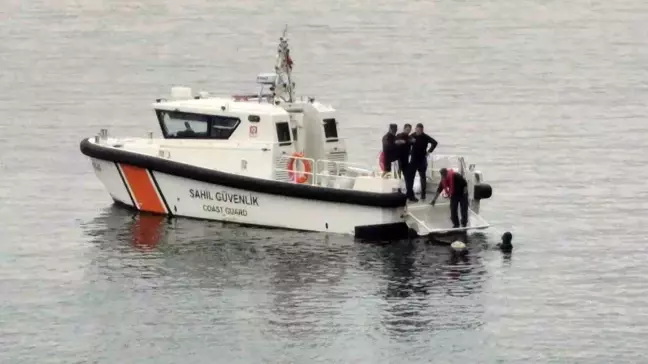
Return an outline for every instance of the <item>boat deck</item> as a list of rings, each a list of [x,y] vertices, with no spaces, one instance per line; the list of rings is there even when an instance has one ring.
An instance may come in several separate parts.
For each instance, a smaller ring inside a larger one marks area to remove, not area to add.
[[[489,224],[471,210],[469,212],[468,227],[454,228],[450,218],[449,201],[445,200],[439,201],[433,206],[430,204],[431,198],[417,202],[408,202],[407,209],[407,216],[406,220],[409,226],[418,232],[419,237],[432,234],[441,234],[464,233],[473,230],[487,229]]]

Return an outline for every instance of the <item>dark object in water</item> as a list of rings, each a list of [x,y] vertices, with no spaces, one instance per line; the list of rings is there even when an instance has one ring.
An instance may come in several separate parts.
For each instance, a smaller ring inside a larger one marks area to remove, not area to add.
[[[505,232],[502,236],[502,241],[501,243],[497,245],[501,251],[505,253],[509,253],[513,250],[512,239],[512,234],[509,232]]]

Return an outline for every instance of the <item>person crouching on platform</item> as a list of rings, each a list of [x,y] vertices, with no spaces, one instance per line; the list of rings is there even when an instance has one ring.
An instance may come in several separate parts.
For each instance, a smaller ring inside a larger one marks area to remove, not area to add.
[[[396,142],[397,124],[390,124],[388,132],[384,135],[382,139],[383,159],[384,168],[382,176],[384,178],[387,174],[391,172],[392,164],[397,158]]]
[[[405,178],[407,172],[409,167],[410,151],[412,143],[415,140],[410,136],[411,130],[411,124],[404,124],[403,131],[396,135],[398,168],[398,178]]]
[[[436,193],[430,204],[434,206],[439,195],[445,190],[450,199],[450,208],[451,220],[453,224],[453,228],[459,228],[458,206],[461,210],[461,226],[466,228],[468,221],[468,207],[469,203],[468,192],[468,184],[464,177],[460,174],[456,173],[451,169],[442,168],[440,170],[441,180]]]
[[[414,195],[413,188],[414,180],[417,172],[419,173],[421,189],[421,199],[425,200],[426,196],[426,185],[427,157],[437,147],[438,143],[435,139],[424,133],[423,125],[420,123],[416,125],[415,132],[410,136],[413,138],[411,150],[411,157],[409,165],[409,171],[406,177],[406,186],[408,199],[413,202],[418,202]],[[429,150],[428,145],[430,145]]]

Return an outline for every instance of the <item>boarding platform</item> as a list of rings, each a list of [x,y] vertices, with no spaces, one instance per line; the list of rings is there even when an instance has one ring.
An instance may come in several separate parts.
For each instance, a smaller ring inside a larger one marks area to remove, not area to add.
[[[467,227],[454,228],[450,219],[450,209],[449,202],[438,201],[433,207],[429,201],[420,201],[415,203],[408,203],[406,210],[406,222],[410,228],[414,230],[419,236],[426,236],[432,234],[455,234],[466,233],[472,230],[478,230],[487,229],[490,225],[476,213],[469,209],[469,218]]]

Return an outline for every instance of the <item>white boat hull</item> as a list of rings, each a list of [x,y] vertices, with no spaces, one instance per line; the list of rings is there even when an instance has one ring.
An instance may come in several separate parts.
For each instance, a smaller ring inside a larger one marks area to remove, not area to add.
[[[267,227],[353,235],[359,238],[389,240],[411,237],[413,232],[420,236],[454,233],[487,228],[487,224],[471,211],[469,227],[455,229],[451,226],[448,206],[442,202],[436,207],[423,203],[407,206],[405,196],[396,192],[366,192],[297,184],[236,175],[173,161],[167,159],[126,150],[120,147],[97,144],[85,139],[81,144],[81,151],[90,158],[96,175],[116,202],[144,212]]]
[[[141,211],[162,214],[253,225],[311,231],[316,231],[346,234],[354,234],[357,226],[376,225],[376,222],[392,223],[403,221],[403,208],[385,208],[351,205],[294,198],[246,191],[188,179],[124,164],[105,161],[92,158],[92,162],[98,176],[114,200]]]
[[[405,202],[400,206],[371,206],[349,203],[324,201],[289,196],[288,190],[294,188],[294,184],[272,181],[285,184],[286,195],[265,193],[236,188],[171,174],[121,161],[109,160],[91,157],[93,167],[97,176],[115,201],[140,211],[161,214],[268,227],[355,235],[361,238],[378,238],[382,239],[405,238],[408,234],[408,229],[405,219]],[[268,182],[258,179],[259,184]],[[104,148],[95,144],[93,148]],[[157,157],[145,156],[151,160]]]

